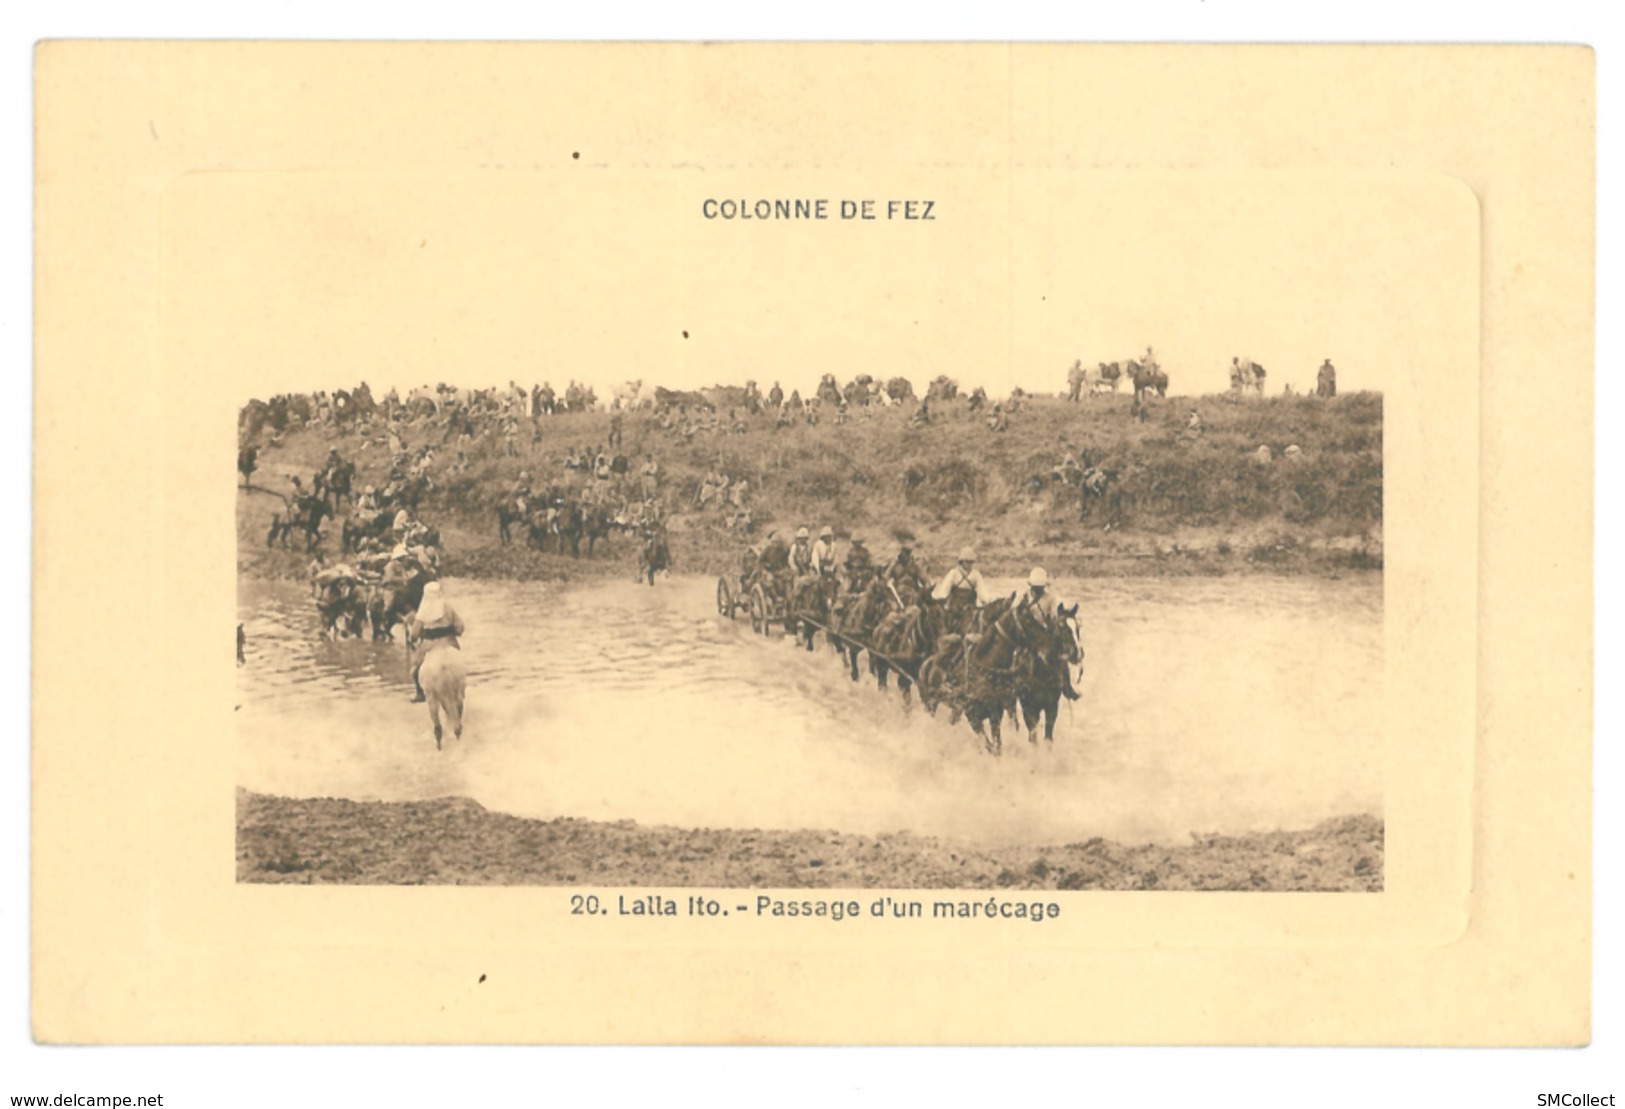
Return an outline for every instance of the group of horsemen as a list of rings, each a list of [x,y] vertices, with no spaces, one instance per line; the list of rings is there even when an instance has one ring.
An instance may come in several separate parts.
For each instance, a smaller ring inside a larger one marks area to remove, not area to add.
[[[382,493],[371,483],[353,498],[350,524],[346,529],[346,549],[339,561],[331,563],[318,550],[309,568],[311,589],[326,630],[339,635],[361,635],[363,624],[373,619],[375,636],[389,629],[375,625],[379,616],[391,621],[399,615],[393,596],[398,592],[412,591],[437,575],[441,553],[438,532],[424,523],[401,497],[397,482],[407,476],[397,468]],[[318,490],[332,486],[331,476],[346,465],[334,447],[313,483]],[[296,492],[301,483],[294,477]]]
[[[800,527],[789,544],[777,530],[770,531],[763,545],[749,547],[741,557],[740,582],[745,593],[759,583],[769,595],[784,599],[816,592],[822,609],[836,622],[877,584],[905,612],[921,604],[933,602],[942,604],[942,632],[938,648],[945,652],[976,630],[980,611],[994,600],[978,568],[975,551],[968,546],[960,551],[956,564],[934,585],[914,555],[912,541],[900,541],[895,557],[877,566],[863,535],[852,535],[844,559],[837,555],[834,528],[824,525],[815,541],[807,527]],[[1014,605],[1053,630],[1060,618],[1059,605],[1044,567],[1034,567]],[[1060,691],[1070,700],[1079,699],[1067,671],[1062,670]]]

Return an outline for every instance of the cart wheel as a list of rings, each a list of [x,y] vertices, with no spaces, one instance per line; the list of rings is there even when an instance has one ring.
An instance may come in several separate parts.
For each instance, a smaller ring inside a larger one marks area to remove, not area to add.
[[[734,612],[734,604],[730,588],[725,578],[719,578],[717,584],[717,610],[719,615],[725,618],[732,619]]]
[[[768,609],[765,594],[759,584],[752,592],[750,613],[752,630],[759,634],[767,634]]]

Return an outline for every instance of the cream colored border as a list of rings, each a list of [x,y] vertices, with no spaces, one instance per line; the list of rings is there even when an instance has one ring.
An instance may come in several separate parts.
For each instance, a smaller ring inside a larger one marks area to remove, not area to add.
[[[34,903],[36,1035],[48,1040],[601,1040],[1095,1042],[1574,1042],[1587,1034],[1588,815],[1589,443],[1569,401],[1549,407],[1519,391],[1527,364],[1589,365],[1591,65],[1585,51],[1146,48],[590,48],[56,44],[39,54]],[[437,171],[475,157],[541,165],[565,128],[617,142],[617,98],[649,88],[684,88],[675,104],[711,108],[671,122],[687,156],[719,162],[738,156],[743,133],[760,165],[794,164],[811,150],[845,166],[899,166],[947,150],[964,159],[1042,152],[1053,166],[1134,165],[1437,171],[1463,180],[1483,210],[1483,444],[1460,375],[1420,375],[1414,410],[1388,397],[1390,551],[1409,519],[1432,527],[1416,564],[1390,559],[1389,597],[1427,595],[1439,622],[1398,645],[1406,677],[1439,684],[1389,695],[1408,727],[1436,725],[1442,734],[1402,763],[1390,805],[1389,892],[1374,898],[1178,895],[1098,897],[1065,933],[959,945],[777,930],[718,948],[670,933],[586,944],[557,930],[556,891],[320,890],[237,889],[215,843],[229,839],[230,799],[210,786],[231,745],[198,690],[230,690],[230,663],[202,682],[216,636],[200,614],[224,584],[205,543],[219,506],[196,496],[197,443],[220,433],[157,358],[158,199],[179,174],[202,169],[349,168]],[[944,122],[928,134],[840,126],[843,91],[882,60],[897,94],[936,96]],[[101,558],[107,534],[150,557],[152,590],[112,593]],[[1193,931],[1148,952],[1098,946],[1189,905]],[[1068,113],[1123,81],[1159,90],[1112,119]],[[1262,57],[1293,76],[1291,102],[1235,78]],[[105,513],[83,513],[110,473],[151,475]],[[346,89],[392,90],[397,119],[346,112]],[[1418,854],[1395,840],[1415,784],[1414,814],[1440,838]],[[509,114],[455,75],[471,72],[538,111]],[[1477,692],[1470,671],[1474,532],[1479,544]],[[1481,720],[1477,751],[1453,742],[1476,696]],[[1399,482],[1409,441],[1432,481]],[[777,115],[811,103],[815,126],[775,127]],[[1197,95],[1230,100],[1195,120],[1182,111]],[[772,93],[739,115],[736,92],[746,86]],[[1298,914],[1335,925],[1304,944]],[[445,109],[432,119],[412,112],[425,96]],[[164,426],[166,445],[127,431]],[[1471,885],[1463,835],[1472,811]],[[76,635],[93,612],[102,636]],[[1475,504],[1470,468],[1487,483]],[[487,121],[476,138],[457,123]]]

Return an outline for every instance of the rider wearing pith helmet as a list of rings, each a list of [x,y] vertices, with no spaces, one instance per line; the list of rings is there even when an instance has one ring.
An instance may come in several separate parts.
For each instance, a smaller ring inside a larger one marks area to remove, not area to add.
[[[812,559],[812,566],[815,572],[833,574],[837,565],[833,529],[827,525],[821,528],[818,540],[811,549]]]
[[[947,602],[948,627],[955,632],[962,633],[970,630],[976,609],[988,600],[982,577],[975,568],[976,556],[973,548],[966,546],[959,553],[958,561],[937,585],[932,594],[935,599]]]
[[[1020,604],[1034,612],[1049,628],[1056,629],[1063,616],[1057,599],[1049,593],[1049,576],[1042,567],[1034,567],[1029,574],[1027,591]],[[1062,696],[1074,701],[1080,698],[1073,684],[1069,666],[1063,664],[1056,675]],[[1076,614],[1076,605],[1065,615]]]

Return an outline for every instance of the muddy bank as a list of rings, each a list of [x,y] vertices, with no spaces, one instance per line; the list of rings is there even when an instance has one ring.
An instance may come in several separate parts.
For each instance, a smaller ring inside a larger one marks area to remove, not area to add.
[[[975,848],[906,833],[868,836],[832,832],[670,828],[566,819],[534,820],[493,813],[467,798],[447,798],[421,802],[358,802],[340,799],[291,799],[237,791],[237,875],[240,882],[310,884],[406,884],[863,888],[1340,891],[1374,892],[1383,889],[1384,829],[1382,819],[1364,814],[1329,819],[1308,830],[1193,836],[1189,846],[1121,845],[1098,838],[1062,846]]]

